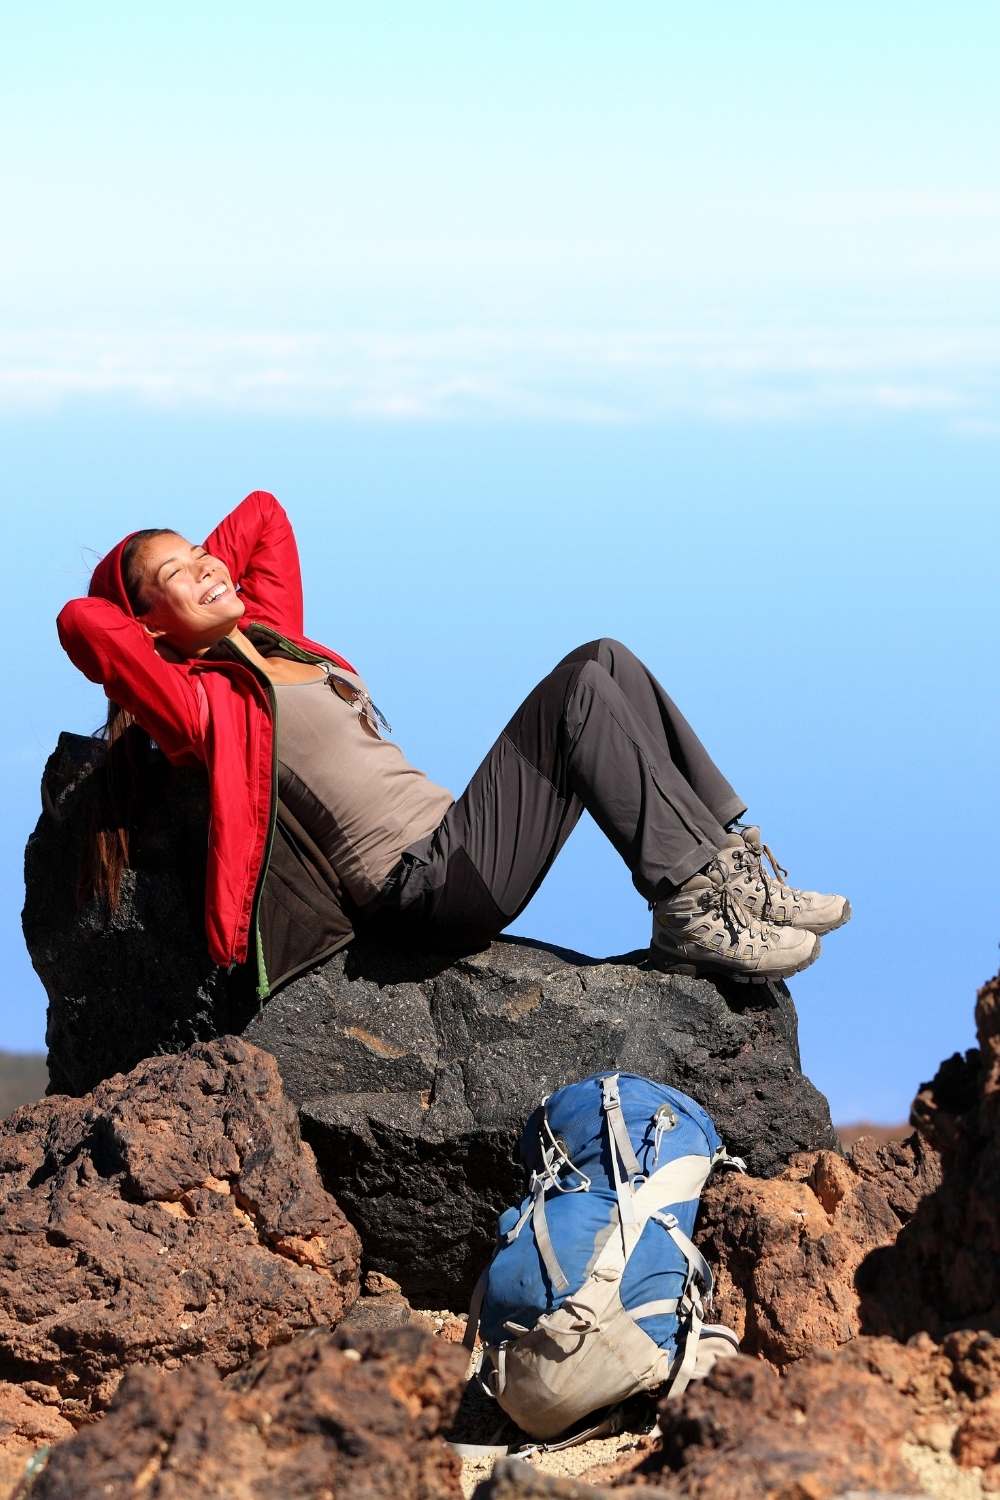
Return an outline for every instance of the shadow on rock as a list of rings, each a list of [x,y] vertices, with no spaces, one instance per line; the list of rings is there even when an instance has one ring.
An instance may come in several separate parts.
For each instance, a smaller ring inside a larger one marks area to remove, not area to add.
[[[915,1099],[911,1119],[940,1160],[940,1184],[921,1201],[894,1243],[871,1253],[857,1270],[864,1330],[904,1338],[925,1329],[938,1338],[955,1328],[975,1328],[1000,1334],[1000,1084],[1000,975],[980,989],[975,1010],[979,1048],[946,1060],[931,1083],[923,1086]]]

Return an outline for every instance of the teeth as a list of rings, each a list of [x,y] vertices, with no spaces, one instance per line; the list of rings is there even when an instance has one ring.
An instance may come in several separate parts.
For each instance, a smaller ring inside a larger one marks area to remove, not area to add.
[[[207,595],[203,596],[202,603],[204,605],[210,604],[227,591],[227,585],[220,584],[210,591]]]

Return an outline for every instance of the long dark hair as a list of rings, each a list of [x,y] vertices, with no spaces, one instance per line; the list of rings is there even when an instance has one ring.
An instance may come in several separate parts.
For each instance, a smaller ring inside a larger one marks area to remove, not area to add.
[[[93,801],[91,824],[81,871],[80,894],[82,900],[98,897],[112,914],[120,908],[124,875],[129,866],[130,834],[142,812],[150,779],[152,740],[127,710],[109,699],[106,722],[96,733],[106,742],[106,755],[97,779],[97,794]],[[172,534],[172,528],[149,528],[133,533],[123,549],[120,563],[123,583],[134,614],[140,618],[149,607],[141,595],[141,553],[146,543],[156,536]]]

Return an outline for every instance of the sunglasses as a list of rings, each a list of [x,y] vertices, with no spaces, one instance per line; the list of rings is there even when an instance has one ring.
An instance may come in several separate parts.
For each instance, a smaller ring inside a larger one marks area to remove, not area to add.
[[[333,689],[342,700],[356,710],[362,723],[376,738],[381,738],[384,731],[391,735],[392,729],[390,724],[367,692],[335,674],[331,669],[327,671],[327,680]]]

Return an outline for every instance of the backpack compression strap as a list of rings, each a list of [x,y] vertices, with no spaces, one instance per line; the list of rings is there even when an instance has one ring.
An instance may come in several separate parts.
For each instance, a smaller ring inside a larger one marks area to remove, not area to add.
[[[531,1223],[539,1253],[554,1292],[562,1293],[568,1290],[569,1284],[558,1258],[549,1231],[545,1206],[545,1195],[550,1188],[560,1193],[588,1192],[592,1180],[573,1163],[561,1142],[554,1137],[543,1108],[538,1142],[544,1170],[531,1173],[528,1204],[514,1225],[498,1240],[494,1251],[516,1239],[527,1223]],[[481,1274],[473,1293],[463,1343],[470,1351],[474,1348],[487,1287],[490,1264]],[[571,1186],[560,1175],[568,1167],[576,1185]]]
[[[640,1166],[633,1149],[622,1110],[619,1089],[619,1074],[602,1077],[602,1105],[608,1127],[610,1156],[619,1212],[619,1219],[624,1253],[627,1262],[635,1242],[637,1226],[631,1178],[640,1174]],[[626,1175],[622,1177],[622,1166]]]
[[[626,1410],[623,1403],[610,1409],[595,1423],[569,1437],[555,1441],[527,1441],[508,1445],[496,1444],[470,1444],[449,1442],[449,1446],[462,1458],[479,1459],[486,1457],[508,1457],[519,1460],[529,1459],[535,1452],[558,1452],[594,1439],[612,1436],[626,1429]]]

